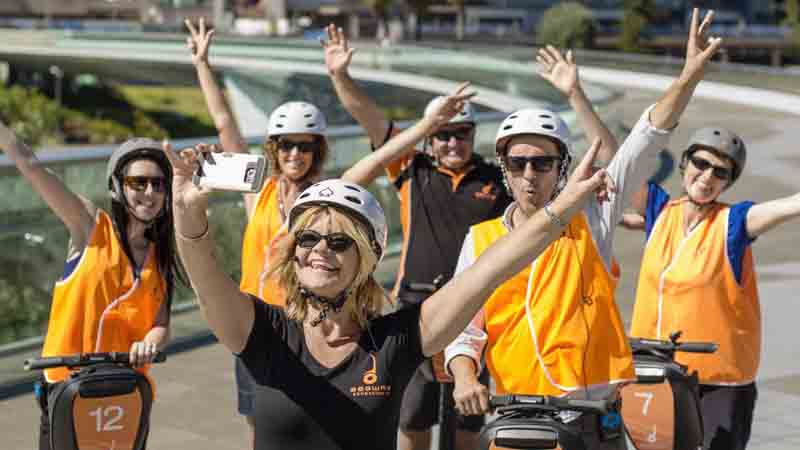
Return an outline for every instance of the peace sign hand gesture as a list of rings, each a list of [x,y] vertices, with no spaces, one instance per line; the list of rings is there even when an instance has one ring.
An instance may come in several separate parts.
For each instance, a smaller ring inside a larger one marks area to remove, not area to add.
[[[184,22],[190,33],[190,37],[187,37],[187,46],[191,52],[193,65],[197,65],[203,63],[208,63],[208,53],[212,38],[215,32],[215,29],[207,30],[204,18],[200,18],[197,27],[188,18]]]
[[[707,64],[717,52],[720,48],[722,44],[722,38],[718,37],[706,37],[706,33],[713,20],[714,14],[713,10],[709,11],[705,16],[701,24],[699,22],[699,10],[694,7],[687,45],[686,60],[680,77],[688,81],[699,81],[703,78]]]

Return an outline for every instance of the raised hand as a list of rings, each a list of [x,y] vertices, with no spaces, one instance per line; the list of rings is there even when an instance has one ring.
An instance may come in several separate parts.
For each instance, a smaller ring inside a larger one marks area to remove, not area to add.
[[[210,145],[199,144],[193,148],[188,148],[175,153],[168,141],[164,141],[162,148],[170,163],[173,174],[173,201],[176,207],[176,214],[181,210],[206,210],[210,189],[198,187],[193,181],[193,176],[203,159],[203,153],[211,151]]]
[[[342,29],[331,24],[326,28],[327,36],[327,40],[321,39],[320,41],[324,49],[325,58],[325,62],[330,75],[334,76],[346,73],[353,56],[355,49],[349,47],[348,41]]]
[[[458,86],[454,92],[447,96],[443,97],[441,101],[437,102],[428,115],[435,123],[437,127],[447,124],[451,119],[463,109],[466,102],[477,94],[474,92],[465,92],[470,85],[470,82],[464,82]]]
[[[190,33],[190,37],[187,37],[187,46],[191,52],[193,64],[208,63],[208,52],[215,29],[207,30],[204,18],[200,18],[196,27],[188,18],[184,22]]]
[[[687,45],[686,59],[682,72],[681,77],[688,81],[700,81],[704,75],[705,69],[707,64],[717,52],[720,48],[722,44],[722,38],[718,37],[706,37],[706,33],[713,20],[714,14],[713,10],[709,11],[705,16],[701,24],[699,21],[699,10],[694,7]]]
[[[569,178],[566,185],[558,197],[565,196],[565,199],[570,202],[581,203],[587,199],[590,195],[594,194],[600,199],[608,198],[611,193],[616,192],[616,185],[614,181],[604,168],[598,169],[594,167],[594,162],[601,147],[601,143],[600,139],[595,139],[583,158]]]
[[[538,50],[536,58],[541,67],[539,71],[540,76],[549,82],[559,91],[569,98],[579,86],[579,81],[578,68],[575,62],[572,50],[568,51],[565,58],[560,51],[551,45],[547,46]]]

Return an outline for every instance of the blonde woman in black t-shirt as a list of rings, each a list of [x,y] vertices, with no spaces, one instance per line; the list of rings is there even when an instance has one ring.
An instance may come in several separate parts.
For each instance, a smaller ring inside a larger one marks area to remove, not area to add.
[[[220,342],[241,359],[258,383],[282,390],[287,399],[282,420],[255,424],[258,448],[371,449],[395,450],[400,403],[406,384],[423,359],[440,351],[463,329],[495,287],[524,267],[560,234],[562,227],[596,190],[613,189],[613,183],[604,170],[592,174],[592,164],[600,146],[596,141],[557,199],[484,253],[471,268],[449,282],[421,305],[379,317],[385,296],[373,273],[385,250],[387,229],[382,208],[367,190],[345,180],[327,180],[311,186],[299,196],[289,214],[289,233],[281,244],[280,257],[273,269],[287,295],[287,309],[279,309],[239,291],[238,285],[217,265],[207,219],[208,191],[190,182],[200,154],[194,148],[168,155],[174,169],[174,208],[178,247],[204,315]],[[439,110],[389,141],[386,146],[412,144],[424,137],[430,129],[459,111],[466,97],[460,91],[446,98]]]

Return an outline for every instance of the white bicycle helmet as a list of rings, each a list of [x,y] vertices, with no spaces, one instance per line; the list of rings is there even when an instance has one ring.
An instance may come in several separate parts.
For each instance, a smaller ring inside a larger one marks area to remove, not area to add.
[[[562,159],[556,188],[553,194],[553,198],[562,190],[566,183],[572,158],[571,143],[571,133],[565,121],[556,113],[548,109],[529,108],[517,111],[511,114],[500,124],[496,137],[495,149],[498,163],[503,171],[507,189],[511,192],[507,180],[507,172],[503,157],[506,150],[507,144],[511,137],[518,135],[530,134],[548,137],[555,141],[562,153]]]
[[[734,183],[743,171],[746,161],[747,151],[744,143],[739,136],[727,129],[716,126],[712,126],[699,129],[690,137],[688,144],[683,156],[684,164],[686,158],[699,148],[705,147],[713,149],[716,153],[729,158],[733,163],[733,170],[730,184]]]
[[[368,226],[368,230],[373,241],[372,246],[380,263],[387,245],[388,229],[385,214],[380,204],[370,192],[358,185],[339,179],[329,179],[314,184],[302,192],[293,205],[289,213],[289,229],[293,227],[296,219],[307,209],[313,206],[324,205],[342,208],[354,214],[362,220],[364,224]]]
[[[475,111],[473,106],[469,101],[465,101],[463,108],[447,123],[452,124],[466,123],[473,124],[476,122],[475,117]],[[428,103],[424,111],[424,117],[432,114],[433,110],[438,107],[441,103],[445,101],[445,96],[437,96]]]
[[[269,136],[288,134],[295,134],[308,133],[316,135],[324,136],[327,126],[325,117],[321,110],[311,103],[294,101],[285,103],[277,107],[271,114],[269,118],[267,132]]]

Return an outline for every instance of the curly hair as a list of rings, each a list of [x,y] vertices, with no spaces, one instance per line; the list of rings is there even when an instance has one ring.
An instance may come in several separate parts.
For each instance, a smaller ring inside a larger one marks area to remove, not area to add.
[[[319,135],[313,135],[316,142],[320,143],[319,151],[314,152],[312,164],[307,173],[305,174],[304,179],[311,180],[317,179],[322,172],[325,164],[329,155],[329,147],[326,137]],[[272,176],[278,176],[282,174],[281,168],[278,163],[278,139],[283,135],[275,135],[267,138],[262,146],[263,152],[268,159],[270,164]]]

